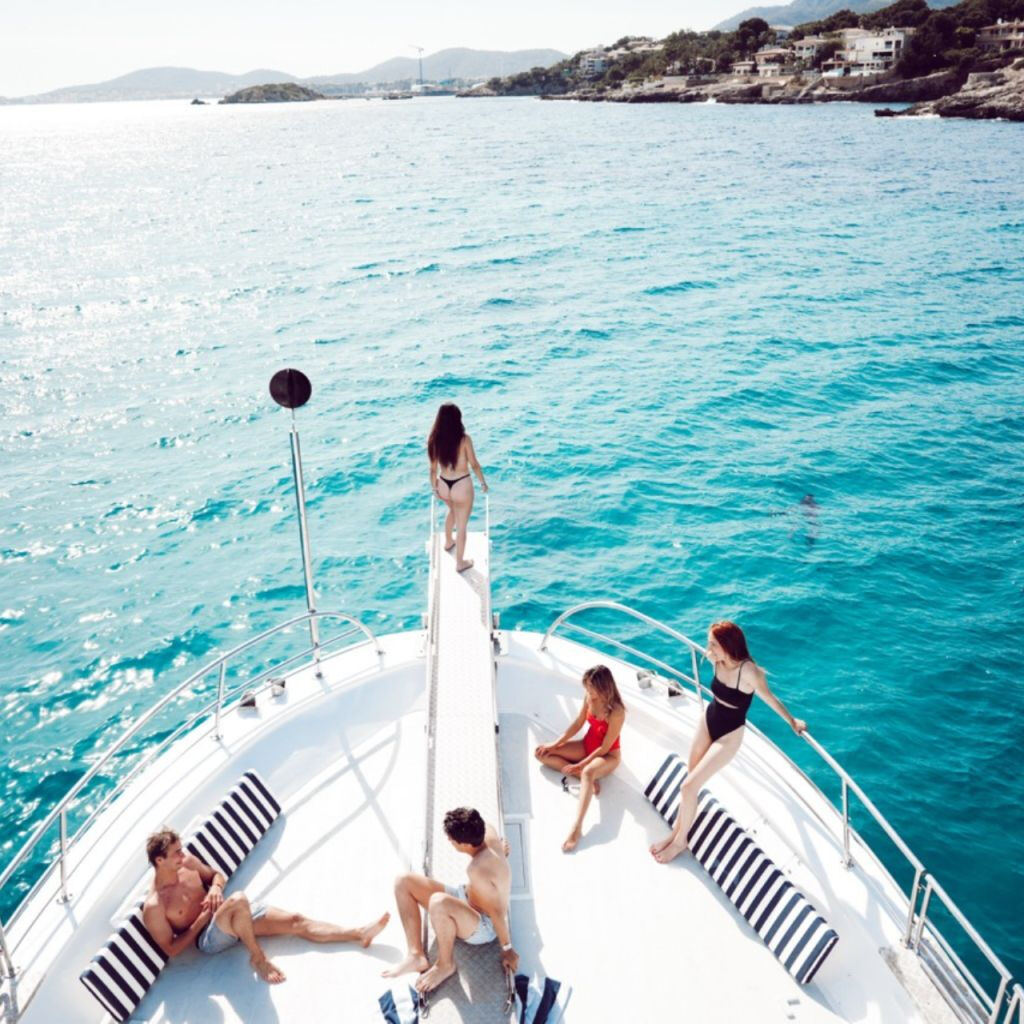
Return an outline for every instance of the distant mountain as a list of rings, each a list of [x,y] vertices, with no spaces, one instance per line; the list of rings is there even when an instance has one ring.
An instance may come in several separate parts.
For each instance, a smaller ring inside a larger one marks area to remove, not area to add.
[[[371,85],[419,79],[419,66],[417,58],[398,57],[361,72],[317,76],[303,79],[279,70],[259,69],[239,75],[177,67],[162,67],[139,70],[105,82],[67,87],[32,96],[0,99],[0,103],[45,103],[184,98],[199,96],[223,96],[249,86],[290,82],[313,86],[362,83]],[[506,52],[452,48],[423,57],[423,73],[426,80],[436,81],[449,78],[480,79],[514,74],[538,66],[548,67],[567,56],[557,50],[543,49]]]
[[[529,70],[534,67],[547,67],[564,59],[567,54],[551,49],[510,51],[485,51],[462,48],[450,48],[423,57],[423,75],[425,80],[436,81],[451,79],[485,79],[496,76],[502,77]],[[331,83],[342,84],[360,83],[375,84],[419,79],[419,60],[414,57],[397,57],[358,73],[340,73],[301,80],[310,85]]]
[[[177,67],[158,67],[135,71],[105,82],[66,87],[41,94],[7,101],[14,102],[49,103],[136,99],[184,98],[198,96],[216,96],[229,93],[248,86],[272,82],[295,82],[296,77],[285,72],[269,69],[258,69],[239,75]]]
[[[807,22],[821,20],[840,10],[847,9],[859,14],[872,13],[890,5],[894,0],[794,0],[789,5],[781,6],[751,7],[717,24],[714,29],[729,31],[736,29],[741,22],[750,18],[759,17],[774,25],[793,26]],[[959,0],[929,0],[929,6],[933,8],[950,7]]]

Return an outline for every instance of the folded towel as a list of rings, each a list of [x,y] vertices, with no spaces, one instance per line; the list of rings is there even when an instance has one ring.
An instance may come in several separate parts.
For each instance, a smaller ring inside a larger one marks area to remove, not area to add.
[[[522,973],[515,976],[516,1018],[517,1024],[555,1024],[562,1018],[571,994],[571,987],[550,978],[537,979],[536,983],[531,984],[531,979]]]
[[[406,984],[395,986],[383,993],[378,1001],[384,1020],[389,1024],[418,1024],[419,1018],[419,999],[418,994],[414,988]]]

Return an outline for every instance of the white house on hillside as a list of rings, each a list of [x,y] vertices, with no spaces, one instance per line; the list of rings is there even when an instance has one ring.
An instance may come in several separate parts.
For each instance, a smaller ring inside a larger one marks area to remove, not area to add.
[[[823,63],[822,68],[826,75],[850,75],[857,76],[883,73],[892,69],[901,56],[906,41],[916,29],[890,27],[876,33],[869,33],[862,30],[842,30],[846,32],[855,32],[860,34],[848,36],[844,48],[836,52],[833,58]]]
[[[1013,21],[1004,21],[1000,19],[996,24],[982,27],[978,33],[978,43],[982,48],[1003,51],[1014,49],[1024,49],[1024,18]]]

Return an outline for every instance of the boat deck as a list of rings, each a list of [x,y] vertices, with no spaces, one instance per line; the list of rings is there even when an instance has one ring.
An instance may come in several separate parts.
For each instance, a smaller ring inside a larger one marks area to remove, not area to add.
[[[845,869],[835,814],[823,796],[771,744],[751,730],[738,756],[709,787],[836,928],[841,940],[810,986],[799,988],[691,858],[659,867],[646,848],[666,828],[642,796],[644,783],[669,750],[685,753],[698,711],[695,700],[637,688],[635,671],[609,658],[628,707],[621,766],[592,805],[581,844],[572,856],[560,852],[576,798],[563,792],[558,775],[534,762],[533,747],[562,729],[579,708],[581,671],[596,659],[593,651],[557,637],[544,654],[537,633],[504,633],[497,674],[501,780],[513,871],[512,935],[526,974],[556,979],[573,989],[564,1019],[569,1024],[597,1019],[749,1021],[754,1006],[759,1021],[944,1022],[954,1018],[924,979],[917,958],[900,947],[903,905],[896,889],[867,849],[855,845],[856,868]],[[315,947],[289,937],[267,940],[267,950],[289,979],[273,989],[255,979],[240,948],[207,959],[190,950],[168,965],[133,1019],[181,1024],[290,1022],[325,1018],[362,1023],[380,1019],[376,1000],[388,986],[379,973],[404,954],[404,938],[393,906],[393,876],[420,865],[424,840],[427,699],[423,633],[384,636],[382,663],[365,648],[328,660],[322,682],[308,669],[290,678],[286,699],[262,699],[257,711],[226,714],[220,743],[198,729],[143,775],[74,855],[70,905],[41,896],[29,904],[37,923],[27,936],[25,916],[10,924],[27,1024],[105,1019],[77,976],[146,879],[143,837],[164,820],[186,831],[248,767],[259,770],[283,804],[283,813],[229,884],[267,902],[344,924],[362,924],[390,909],[393,919],[369,951],[344,945]]]
[[[441,550],[441,536],[435,534],[431,574],[430,649],[428,653],[430,744],[426,829],[429,840],[426,860],[429,876],[451,885],[465,882],[468,857],[454,849],[442,828],[445,812],[463,805],[475,808],[501,835],[503,828],[498,783],[498,755],[491,618],[488,539],[485,533],[469,532],[465,556],[474,560],[473,568],[457,574],[454,553]],[[505,976],[500,966],[497,942],[476,946],[457,943],[456,958],[457,972],[429,995],[429,1017],[434,1024],[459,1022],[491,1024],[507,1019]]]
[[[667,828],[643,795],[645,784],[670,750],[686,755],[698,712],[694,698],[637,689],[635,672],[608,658],[629,711],[623,734],[623,763],[591,804],[581,843],[571,856],[560,852],[575,811],[575,794],[564,792],[558,773],[537,764],[531,753],[537,744],[551,741],[577,713],[582,697],[581,672],[596,660],[593,652],[565,640],[552,640],[550,656],[539,651],[540,635],[519,633],[507,637],[508,654],[497,665],[504,802],[508,829],[523,838],[521,858],[529,885],[513,904],[513,931],[517,947],[537,971],[574,986],[567,1021],[622,1017],[645,1021],[662,1019],[670,1006],[673,1018],[715,1022],[747,1021],[754,1006],[758,1021],[843,1021],[884,1022],[953,1021],[950,1011],[933,994],[925,1010],[917,1004],[883,957],[888,952],[927,1000],[930,987],[915,959],[900,947],[902,918],[897,895],[882,872],[842,866],[842,848],[822,795],[796,772],[780,752],[750,730],[737,757],[708,787],[827,918],[841,939],[810,985],[800,987],[787,973],[692,856],[662,866],[647,851]]]

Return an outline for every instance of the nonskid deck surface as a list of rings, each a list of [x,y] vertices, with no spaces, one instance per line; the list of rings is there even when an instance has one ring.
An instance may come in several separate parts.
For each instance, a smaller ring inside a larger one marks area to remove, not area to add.
[[[952,1020],[943,1004],[924,1016],[879,952],[899,949],[899,929],[886,896],[874,879],[842,867],[840,844],[811,801],[822,799],[809,784],[805,795],[779,781],[782,769],[797,784],[801,778],[775,749],[751,732],[738,758],[709,784],[713,792],[835,927],[841,939],[810,986],[798,986],[691,856],[662,867],[648,854],[648,847],[667,828],[642,795],[651,772],[671,749],[686,754],[697,712],[692,700],[654,698],[636,689],[635,675],[623,666],[615,672],[629,711],[623,735],[623,763],[591,805],[578,851],[568,856],[560,852],[575,810],[575,792],[566,793],[557,774],[534,761],[533,747],[554,738],[577,713],[582,695],[578,677],[592,653],[565,643],[555,658],[537,653],[538,637],[515,633],[497,667],[503,789],[507,828],[523,845],[513,850],[513,868],[526,889],[513,896],[513,935],[531,969],[574,986],[566,1022],[598,1019],[731,1021],[869,1021],[877,1023]]]
[[[430,724],[432,739],[430,753],[427,833],[430,837],[429,868],[431,876],[450,885],[465,882],[468,858],[453,848],[443,829],[444,812],[459,806],[475,807],[500,833],[503,829],[498,790],[498,760],[490,604],[489,553],[486,534],[471,532],[467,538],[466,557],[474,559],[474,567],[462,573],[456,573],[454,552],[443,552],[438,536],[432,577],[433,641],[429,654]],[[457,941],[455,953],[457,972],[428,997],[431,1024],[452,1022],[490,1024],[509,1019],[503,1010],[507,993],[496,942],[474,946]],[[429,951],[434,960],[436,948]]]

